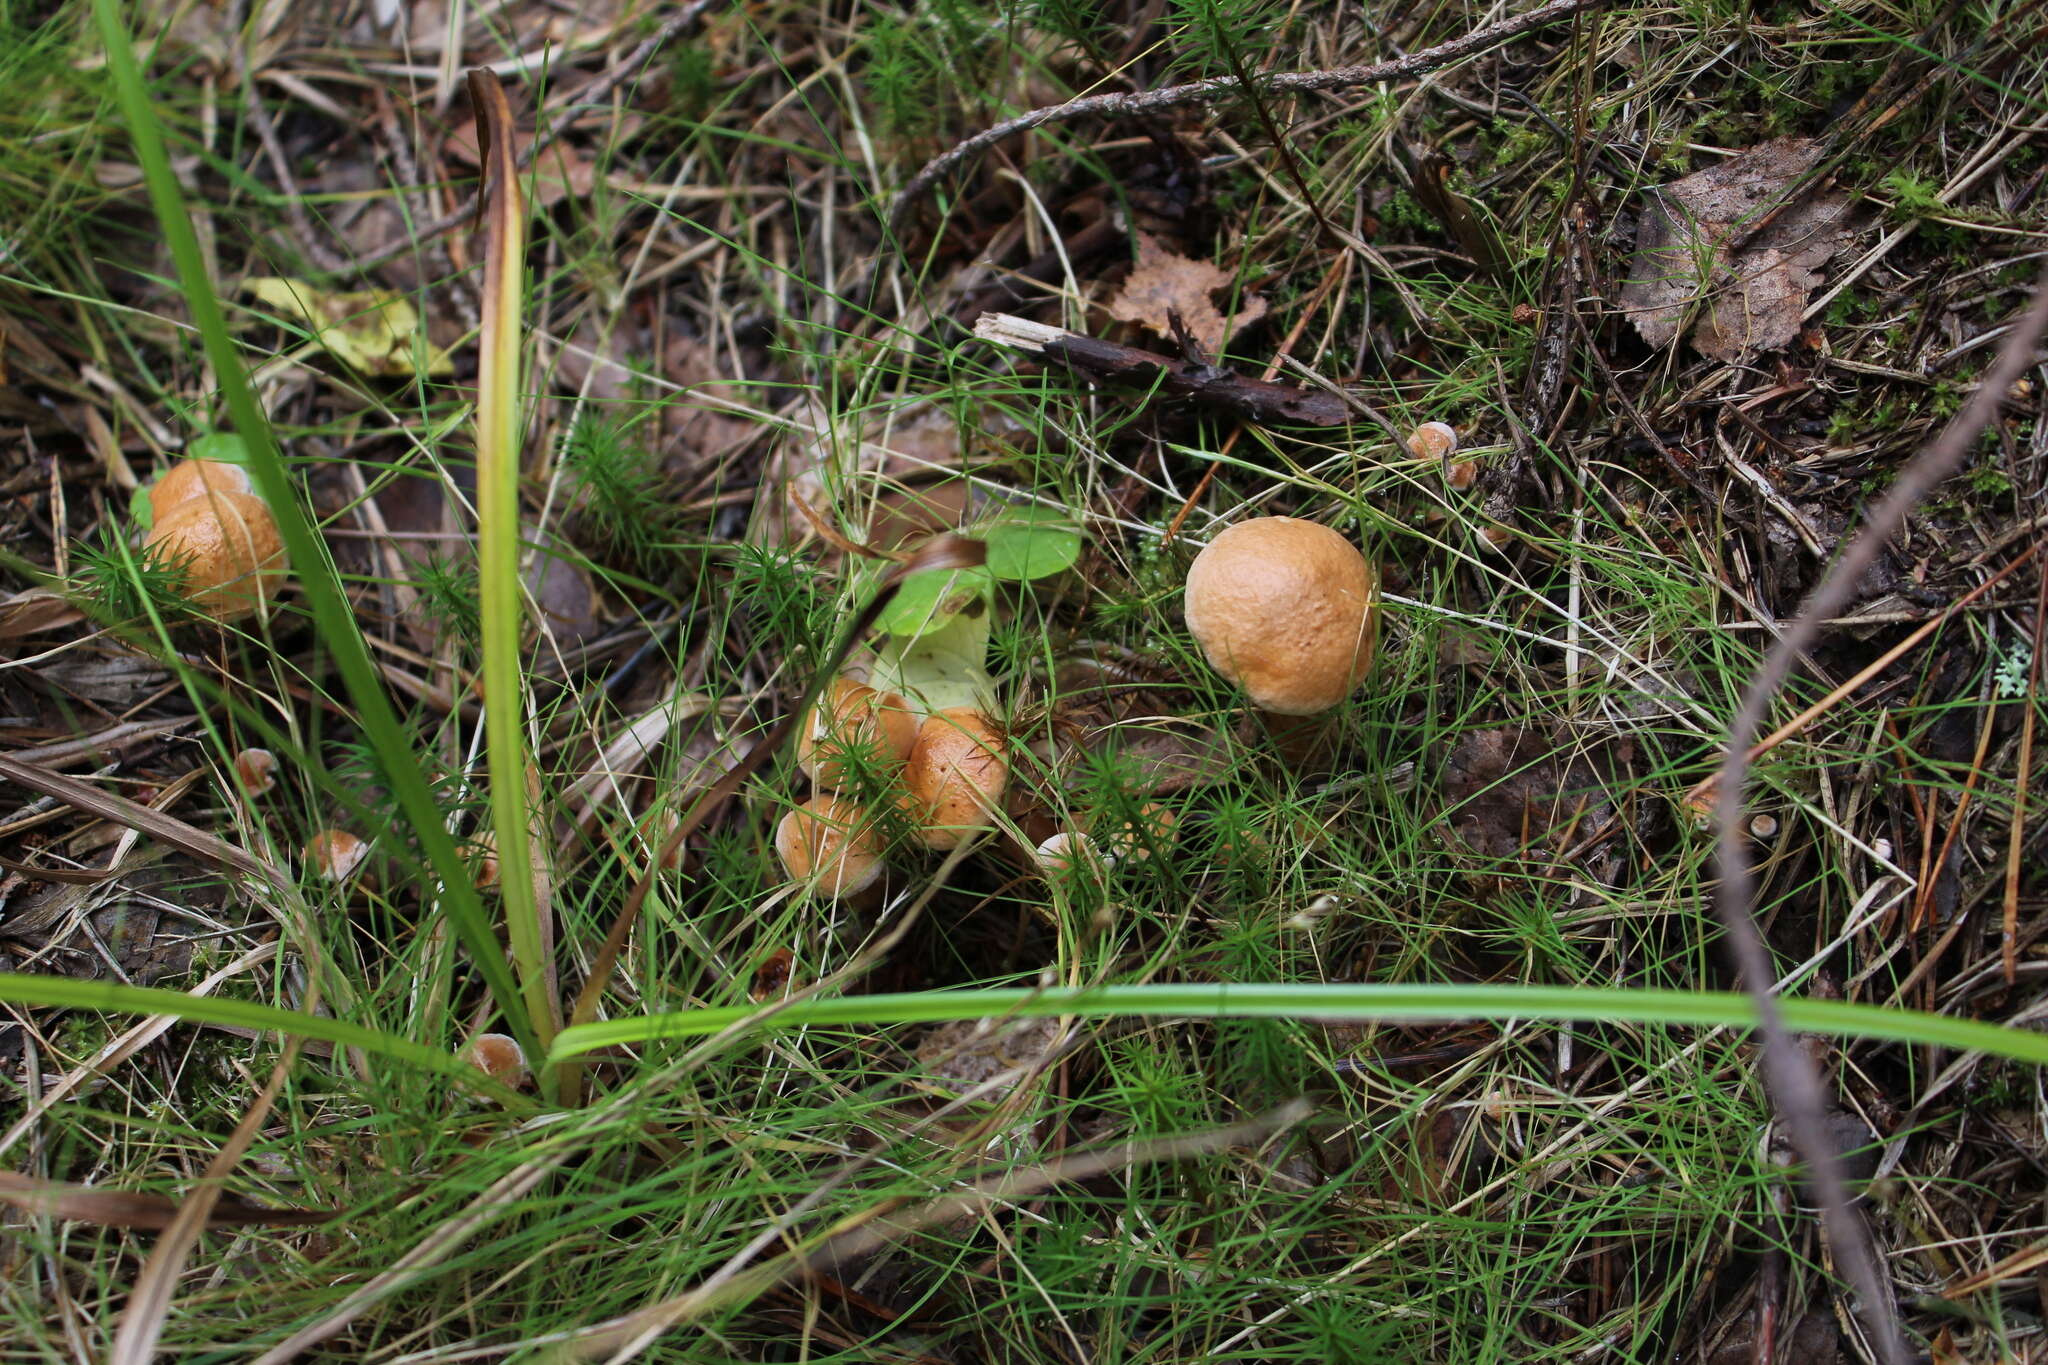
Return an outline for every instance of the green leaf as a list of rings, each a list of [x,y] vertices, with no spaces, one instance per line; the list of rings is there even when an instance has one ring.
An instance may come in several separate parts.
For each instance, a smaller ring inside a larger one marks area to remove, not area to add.
[[[174,262],[191,317],[215,374],[228,417],[248,448],[251,477],[276,517],[278,530],[333,663],[354,702],[356,720],[379,758],[383,777],[426,854],[439,883],[438,910],[449,919],[521,1045],[537,1055],[540,1047],[493,923],[470,880],[470,870],[445,826],[446,814],[413,749],[414,733],[401,725],[326,548],[300,506],[298,492],[279,453],[216,294],[138,62],[118,0],[92,0],[109,71],[166,245]]]
[[[1024,582],[1066,571],[1079,559],[1083,537],[1066,515],[1049,508],[1023,507],[983,531],[987,571],[998,580]]]
[[[149,495],[149,489],[145,486],[139,486],[130,491],[129,506],[130,517],[134,524],[145,532],[152,528],[154,514]]]
[[[939,569],[913,575],[903,581],[895,596],[877,619],[876,626],[887,634],[914,637],[942,629],[976,597],[986,599],[993,585],[993,579],[985,568]]]
[[[965,610],[949,618],[943,627],[915,636],[898,636],[881,645],[870,682],[876,689],[906,697],[930,713],[963,706],[987,713],[994,709],[995,686],[985,667],[993,613],[984,604],[981,610]]]
[[[187,444],[186,453],[190,458],[243,466],[250,462],[249,447],[241,436],[233,432],[213,431],[196,437]]]
[[[242,289],[277,311],[281,317],[305,324],[317,345],[362,374],[386,377],[410,377],[417,370],[429,376],[449,376],[455,371],[449,351],[425,342],[422,324],[412,303],[396,291],[380,289],[345,292],[323,291],[301,280],[279,277],[250,277],[243,280]]]
[[[459,1056],[394,1035],[330,1017],[302,1013],[230,998],[194,995],[172,990],[34,974],[0,972],[0,1001],[21,1005],[84,1009],[116,1013],[169,1016],[188,1021],[226,1025],[326,1041],[457,1075],[468,1075],[473,1067]]]

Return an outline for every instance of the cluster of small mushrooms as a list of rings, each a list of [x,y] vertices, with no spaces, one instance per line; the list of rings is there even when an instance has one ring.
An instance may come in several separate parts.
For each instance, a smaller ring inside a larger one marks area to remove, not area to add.
[[[941,709],[919,718],[905,698],[844,677],[834,680],[798,730],[798,764],[814,785],[815,795],[783,816],[776,833],[776,849],[787,873],[832,898],[856,897],[877,883],[883,867],[882,837],[873,814],[848,792],[855,770],[864,763],[879,776],[900,778],[896,808],[928,849],[951,850],[990,825],[1007,792],[1010,772],[1002,735],[984,714],[970,707]]]
[[[285,553],[271,507],[256,493],[248,471],[237,463],[187,458],[170,468],[148,492],[152,521],[142,549],[145,559],[183,571],[177,588],[195,608],[222,622],[240,619],[256,611],[275,596],[289,573]]]
[[[1330,527],[1302,519],[1271,515],[1227,527],[1197,555],[1188,572],[1184,603],[1185,623],[1212,666],[1270,717],[1309,717],[1331,710],[1353,692],[1372,667],[1378,633],[1379,577],[1356,546]],[[1004,798],[1009,775],[1001,737],[985,716],[971,709],[941,710],[920,718],[906,699],[843,677],[834,681],[799,729],[798,761],[817,793],[782,817],[775,844],[787,874],[832,898],[857,896],[875,884],[883,870],[883,842],[871,813],[849,794],[849,752],[858,749],[881,776],[900,775],[898,807],[930,849],[949,850],[991,823]],[[1036,862],[1049,875],[1140,859],[1172,833],[1173,812],[1148,802],[1133,821],[1099,841],[1078,830],[1061,830],[1037,845]],[[1432,421],[1415,430],[1406,443],[1414,456],[1437,462],[1452,487],[1469,487],[1477,470],[1470,461],[1452,463],[1459,437],[1450,425]]]

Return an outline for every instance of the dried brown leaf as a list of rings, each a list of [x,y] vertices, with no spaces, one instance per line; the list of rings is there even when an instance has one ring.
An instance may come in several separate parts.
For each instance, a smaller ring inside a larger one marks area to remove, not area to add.
[[[1788,1325],[1780,1322],[1773,1331],[1770,1358],[1802,1365],[1839,1365],[1843,1358],[1841,1333],[1830,1313],[1815,1308]],[[1760,1358],[1757,1314],[1746,1317],[1736,1330],[1723,1339],[1709,1359],[1709,1365],[1751,1365]]]
[[[726,372],[709,344],[679,334],[671,338],[663,355],[664,378],[684,391],[679,400],[663,404],[663,438],[671,459],[689,477],[699,474],[707,460],[722,458],[757,432],[760,422],[729,406],[747,407],[750,391]]]
[[[0,641],[66,627],[83,620],[85,615],[62,594],[49,589],[32,588],[0,598]]]
[[[1212,359],[1221,351],[1226,335],[1235,335],[1264,316],[1268,306],[1261,296],[1243,294],[1238,311],[1226,319],[1211,296],[1232,287],[1235,277],[1210,263],[1191,260],[1161,247],[1155,239],[1141,232],[1137,234],[1138,258],[1136,266],[1108,308],[1117,320],[1138,323],[1164,338],[1174,336],[1170,315],[1177,312],[1188,332]]]
[[[1083,741],[1085,749],[1116,752],[1125,765],[1135,790],[1153,795],[1164,795],[1225,780],[1240,768],[1227,736],[1200,722],[1161,718],[1148,722],[1134,722],[1102,728],[1089,734]]]
[[[1824,266],[1857,231],[1848,197],[1811,179],[1823,150],[1813,139],[1787,137],[1759,145],[1727,161],[1663,186],[1641,221],[1634,255],[1619,295],[1622,309],[1646,341],[1661,348],[1676,339],[1696,303],[1706,304],[1691,339],[1701,352],[1728,363],[1792,343],[1800,334],[1801,314]]]
[[[929,1030],[916,1049],[916,1058],[924,1075],[937,1084],[955,1089],[983,1084],[1006,1072],[1041,1064],[1062,1035],[1060,1020],[1050,1017],[1027,1017],[1008,1021],[994,1019],[960,1020],[939,1025]]]
[[[538,546],[523,574],[539,621],[556,650],[570,651],[602,635],[606,625],[602,600],[594,582],[577,558],[554,547],[554,541],[545,532],[527,532],[530,542]]]
[[[1441,785],[1445,798],[1455,804],[1449,822],[1464,844],[1485,859],[1509,859],[1537,849],[1551,849],[1563,837],[1584,838],[1608,823],[1614,808],[1595,772],[1538,730],[1507,727],[1468,733],[1446,758]]]

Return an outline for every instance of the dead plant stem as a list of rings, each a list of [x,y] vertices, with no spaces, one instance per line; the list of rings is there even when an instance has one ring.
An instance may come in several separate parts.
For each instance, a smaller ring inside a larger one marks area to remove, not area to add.
[[[1958,464],[1997,415],[2000,402],[2034,358],[2034,345],[2048,323],[2048,275],[2043,276],[2025,313],[2001,345],[1998,356],[1956,418],[1899,475],[1890,492],[1802,606],[1799,616],[1767,655],[1730,725],[1715,804],[1719,890],[1715,902],[1739,975],[1756,1002],[1766,1083],[1795,1146],[1808,1165],[1835,1259],[1859,1298],[1858,1311],[1881,1362],[1898,1365],[1908,1359],[1895,1307],[1867,1227],[1851,1203],[1839,1161],[1827,1137],[1828,1096],[1817,1069],[1785,1028],[1773,992],[1770,954],[1754,918],[1752,878],[1743,841],[1744,790],[1750,764],[1750,743],[1770,702],[1820,632],[1822,622],[1846,606],[1868,568],[1914,508]]]

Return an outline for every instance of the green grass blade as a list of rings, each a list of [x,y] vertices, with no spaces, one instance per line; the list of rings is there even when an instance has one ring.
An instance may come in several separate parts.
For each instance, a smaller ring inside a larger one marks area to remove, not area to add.
[[[884,994],[798,1001],[771,1013],[754,1006],[717,1007],[590,1023],[566,1029],[555,1040],[554,1060],[604,1047],[716,1033],[746,1021],[765,1031],[817,1026],[931,1023],[996,1016],[1291,1018],[1364,1021],[1518,1019],[1749,1028],[1756,1018],[1748,997],[1737,993],[1498,985],[1201,983],[1034,990],[1018,988]],[[1787,1026],[1801,1032],[1939,1046],[2048,1065],[2048,1035],[1938,1015],[1843,1002],[1785,999],[1780,1002]]]
[[[239,1000],[188,994],[172,990],[35,974],[0,972],[0,1000],[11,1004],[173,1017],[190,1022],[220,1024],[319,1040],[411,1063],[446,1074],[473,1075],[476,1069],[459,1055],[346,1021]]]
[[[357,721],[376,752],[385,777],[441,882],[440,898],[460,939],[475,961],[512,1032],[532,1051],[539,1042],[469,872],[445,827],[443,813],[386,696],[354,616],[322,544],[305,515],[252,389],[205,270],[203,257],[161,138],[142,74],[113,0],[95,0],[94,13],[106,45],[108,68],[189,307],[236,430],[248,447],[250,473],[273,510],[281,536],[316,622],[355,707]]]
[[[503,87],[488,69],[471,74],[470,87],[485,151],[485,218],[487,230],[476,423],[479,543],[479,599],[490,803],[502,874],[500,880],[507,934],[530,1022],[544,1046],[552,1041],[557,1017],[548,987],[544,941],[529,849],[528,754],[521,647],[525,615],[520,566],[520,348],[525,242],[525,208],[518,177],[513,121]]]

